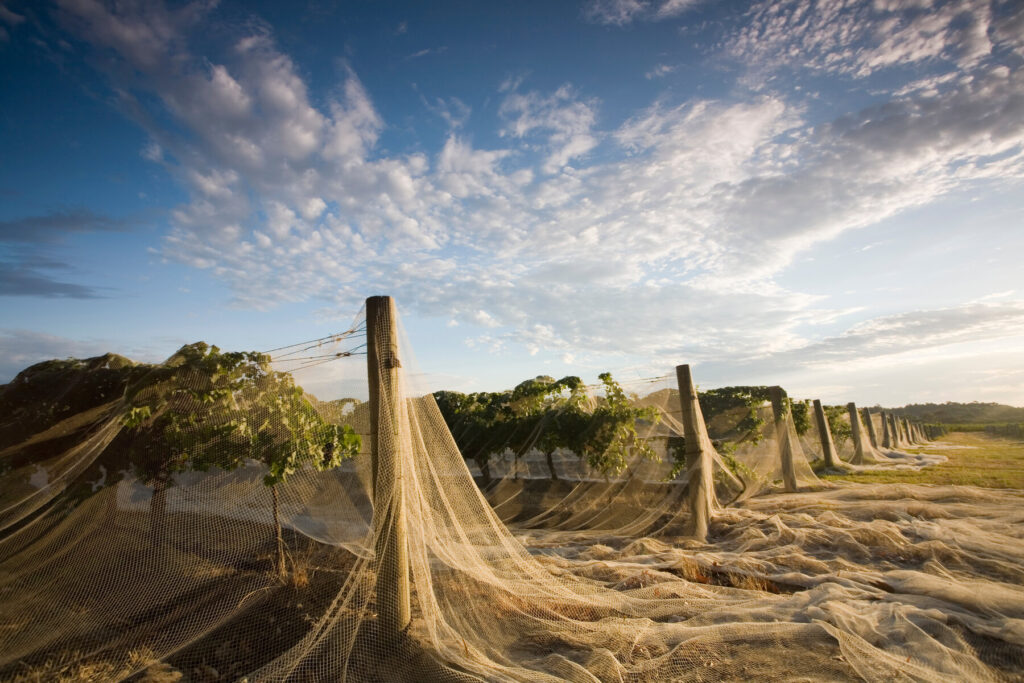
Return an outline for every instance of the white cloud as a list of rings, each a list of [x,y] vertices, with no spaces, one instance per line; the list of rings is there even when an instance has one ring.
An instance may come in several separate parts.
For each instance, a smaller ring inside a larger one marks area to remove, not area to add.
[[[1012,17],[994,19],[992,0],[937,0],[933,2],[866,2],[862,0],[840,0],[824,3],[807,0],[763,0],[749,8],[746,24],[727,42],[727,51],[740,60],[761,70],[787,65],[849,75],[862,78],[887,67],[942,62],[962,68],[971,68],[993,51],[993,39],[1012,45],[1021,45],[1021,35],[1012,36],[1005,28],[1020,20]]]
[[[584,16],[592,22],[611,25],[623,26],[638,20],[658,21],[678,16],[700,4],[701,0],[663,0],[659,2],[651,2],[647,0],[589,0],[584,9]]]
[[[946,45],[959,30],[973,25],[945,3],[931,23],[912,11],[903,41],[854,44],[845,29],[867,40],[893,9],[856,6],[850,16],[871,18],[871,26],[834,26],[791,4],[752,9],[752,29],[729,42],[735,54],[753,58],[760,49],[778,50],[794,61],[805,53],[812,68],[860,77],[891,65],[947,58],[970,67],[955,78],[925,78],[870,107],[823,121],[810,120],[805,103],[780,93],[647,104],[620,124],[599,125],[600,102],[568,84],[552,92],[522,91],[522,78],[502,84],[498,125],[502,148],[478,147],[464,130],[450,131],[438,151],[399,153],[377,149],[385,125],[368,90],[351,69],[344,70],[336,99],[314,104],[299,70],[264,31],[241,40],[225,65],[211,65],[186,50],[185,24],[165,12],[115,13],[84,2],[65,1],[83,37],[118,53],[148,78],[122,85],[158,97],[177,125],[160,128],[157,117],[140,117],[155,145],[179,162],[179,178],[191,192],[190,201],[176,210],[163,254],[210,271],[233,288],[241,305],[263,307],[318,297],[354,309],[368,291],[389,291],[415,312],[502,330],[473,341],[478,347],[503,348],[510,343],[577,354],[592,349],[700,359],[763,356],[799,347],[811,350],[807,358],[855,354],[870,337],[898,346],[898,335],[887,328],[863,329],[816,347],[797,330],[817,321],[822,325],[847,311],[825,311],[817,298],[778,285],[775,279],[796,256],[813,245],[920,205],[970,183],[1024,176],[1024,81],[1018,71],[990,62],[980,37],[959,52]],[[647,4],[601,3],[610,24],[683,8],[684,3]],[[927,325],[964,324],[964,318],[938,313],[935,322],[919,321],[907,343],[924,339]],[[457,129],[461,100],[435,100]],[[978,335],[992,331],[974,309],[966,314]],[[160,38],[144,48],[135,43],[150,33]]]
[[[676,16],[684,13],[689,10],[694,8],[700,4],[701,0],[664,0],[658,7],[654,15],[659,19]]]
[[[0,5],[0,21],[11,26],[19,25],[25,21],[25,16],[15,13],[4,5]]]
[[[858,323],[837,336],[831,337],[777,354],[766,360],[776,363],[797,361],[800,366],[825,366],[834,368],[840,365],[868,361],[874,363],[881,357],[907,353],[924,354],[927,350],[969,342],[994,340],[1024,336],[1024,301],[1009,301],[1000,303],[971,303],[949,308],[908,312],[874,318]]]
[[[584,10],[584,14],[589,20],[599,23],[617,25],[621,26],[630,23],[638,16],[649,10],[649,4],[640,0],[590,0]]]
[[[448,98],[438,97],[432,101],[423,100],[426,107],[445,121],[451,129],[461,128],[467,121],[471,113],[471,108],[457,97],[452,97]]]
[[[142,3],[118,8],[114,11],[96,0],[57,0],[59,16],[74,32],[88,36],[90,41],[103,48],[111,50],[121,55],[131,63],[145,69],[156,68],[169,51],[174,49],[183,32],[205,15],[213,3],[205,2],[194,2],[171,10],[159,3]]]
[[[484,327],[494,328],[500,326],[500,323],[496,320],[487,312],[481,309],[472,314],[471,318],[473,322]]]
[[[407,56],[408,59],[416,59],[431,55],[443,53],[447,51],[447,45],[434,48],[428,48],[422,49]]]
[[[163,161],[163,150],[159,144],[151,140],[147,144],[141,151],[140,154],[147,160],[157,163]]]
[[[501,132],[503,136],[526,139],[537,133],[547,136],[545,147],[549,153],[543,168],[545,173],[554,173],[576,158],[584,155],[598,144],[593,128],[596,120],[596,101],[582,101],[570,85],[560,87],[548,97],[536,92],[524,94],[514,91],[510,92],[501,104],[500,113],[507,123]]]
[[[7,27],[15,27],[25,22],[26,18],[25,16],[14,12],[2,4],[0,4],[0,43],[6,42],[10,40],[10,34],[7,28],[1,24],[6,24]]]
[[[306,201],[301,210],[303,218],[307,221],[314,221],[320,217],[327,208],[327,204],[319,197],[314,197]]]
[[[927,201],[972,176],[985,176],[988,156],[1013,151],[1023,137],[1015,107],[1019,85],[1010,73],[994,72],[934,95],[914,94],[818,127],[807,127],[800,114],[779,98],[763,96],[742,104],[699,100],[671,108],[655,103],[607,135],[621,159],[572,170],[559,165],[558,144],[594,127],[592,110],[565,87],[550,95],[514,93],[506,112],[505,137],[512,142],[539,139],[550,152],[540,161],[544,176],[534,177],[513,163],[514,151],[477,149],[460,137],[450,136],[434,160],[361,159],[358,177],[317,172],[316,192],[342,206],[335,229],[316,234],[320,247],[310,250],[314,235],[295,225],[309,188],[297,178],[290,196],[264,201],[271,249],[258,237],[251,252],[227,253],[203,232],[179,233],[168,242],[167,254],[219,264],[221,277],[260,302],[303,298],[334,289],[345,273],[363,272],[350,286],[354,300],[376,280],[417,310],[483,324],[478,311],[487,310],[488,322],[515,328],[505,338],[536,347],[627,349],[701,356],[753,348],[768,351],[804,341],[792,331],[812,299],[770,285],[770,278],[810,245]],[[423,267],[444,244],[469,249],[449,271]],[[699,299],[699,305],[676,306],[666,319],[660,300]],[[1019,154],[999,161],[1002,170],[1019,162]]]
[[[645,73],[645,78],[649,80],[663,77],[676,70],[676,66],[665,64],[658,64],[652,69]]]
[[[344,85],[344,99],[340,102],[331,102],[331,118],[323,155],[328,160],[339,161],[347,165],[358,165],[364,160],[368,151],[376,142],[383,124],[362,84],[352,71],[348,69],[348,76]]]

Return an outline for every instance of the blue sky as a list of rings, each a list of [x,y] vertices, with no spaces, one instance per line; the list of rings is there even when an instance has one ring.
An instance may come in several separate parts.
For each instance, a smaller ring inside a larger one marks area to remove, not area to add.
[[[595,376],[608,369],[625,379],[666,374],[679,362],[691,362],[700,385],[781,383],[795,395],[868,404],[990,399],[1024,406],[1024,74],[1024,5],[1008,0],[707,2],[682,0],[480,3],[309,2],[305,3],[32,1],[0,0],[0,375],[1,382],[38,359],[116,351],[140,360],[160,360],[183,343],[203,339],[227,348],[265,349],[343,329],[368,294],[395,295],[423,373],[434,388],[498,389],[538,374]]]

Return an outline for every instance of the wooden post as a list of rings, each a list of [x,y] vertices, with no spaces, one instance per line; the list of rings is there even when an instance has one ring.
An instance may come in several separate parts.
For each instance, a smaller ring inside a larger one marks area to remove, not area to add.
[[[864,435],[861,429],[861,425],[860,418],[855,403],[849,402],[847,408],[851,423],[851,438],[853,442],[855,450],[854,456],[850,460],[851,464],[862,465],[866,463],[866,449],[864,441]]]
[[[401,423],[403,408],[398,373],[401,366],[398,353],[395,305],[393,299],[387,296],[375,296],[366,299],[367,353],[371,441],[371,460],[373,485],[378,621],[382,638],[396,640],[402,636],[411,621],[409,566],[404,503],[403,468],[409,466],[401,460]]]
[[[795,471],[793,449],[789,427],[789,408],[787,404],[785,391],[779,386],[769,387],[769,394],[772,406],[785,491],[794,492],[798,490]]]
[[[813,403],[817,427],[822,448],[823,455],[826,467],[832,469],[837,469],[837,457],[834,444],[826,416],[822,405],[820,399],[814,399]]]
[[[879,448],[879,444],[871,413],[866,407],[862,412],[864,417],[865,425],[867,429],[871,446],[876,449]]]
[[[889,427],[891,438],[893,448],[897,449],[901,447],[901,442],[896,419],[892,413],[888,414]]]
[[[890,428],[889,417],[884,411],[880,413],[882,422],[883,434],[882,444],[883,448],[890,449],[894,448],[894,445]]]
[[[702,541],[706,540],[714,503],[713,472],[713,461],[702,413],[692,378],[689,365],[678,365],[676,369],[680,398],[683,432],[684,430],[686,467],[689,475],[687,492],[690,517],[687,524],[686,533]]]
[[[917,441],[913,434],[909,420],[905,416],[902,419],[902,424],[904,432],[906,435],[906,440],[908,444],[913,444]]]

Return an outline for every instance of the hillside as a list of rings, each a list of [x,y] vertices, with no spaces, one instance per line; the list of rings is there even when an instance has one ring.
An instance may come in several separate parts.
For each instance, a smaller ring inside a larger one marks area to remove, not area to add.
[[[894,413],[919,421],[930,423],[961,424],[979,424],[1024,422],[1024,408],[995,403],[981,402],[962,403],[958,402],[946,402],[941,404],[931,403],[909,405],[893,409]]]

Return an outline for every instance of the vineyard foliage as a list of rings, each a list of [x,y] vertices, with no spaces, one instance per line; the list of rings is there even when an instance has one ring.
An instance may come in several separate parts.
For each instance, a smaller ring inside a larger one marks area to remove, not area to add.
[[[158,544],[166,531],[167,489],[175,485],[175,474],[207,471],[214,467],[227,472],[255,461],[265,466],[264,484],[271,488],[279,574],[285,572],[276,486],[304,466],[325,471],[358,454],[362,441],[350,425],[329,423],[318,412],[289,374],[272,370],[270,356],[255,352],[223,352],[215,346],[199,342],[183,346],[162,365],[137,364],[112,354],[87,360],[52,360],[27,369],[0,392],[0,404],[10,408],[9,419],[0,424],[0,441],[14,443],[31,433],[43,431],[70,419],[73,415],[114,406],[121,429],[92,469],[103,487],[112,487],[130,474],[154,490],[149,502],[152,540]],[[68,512],[94,492],[91,485],[77,483],[68,490],[63,502]],[[42,442],[40,451],[27,447],[5,465],[8,470],[58,445],[51,440]],[[70,441],[83,437],[80,431],[71,430],[59,441]]]
[[[852,436],[852,428],[849,421],[849,413],[846,406],[823,406],[831,434],[836,447],[841,448]]]
[[[737,420],[728,421],[735,424],[734,430],[741,436],[741,440],[747,439],[754,443],[761,441],[764,421],[758,414],[757,408],[770,399],[767,386],[730,386],[698,392],[698,398],[705,421],[712,437],[724,437],[728,434],[717,428],[715,418],[734,412],[740,413]]]
[[[653,451],[638,434],[637,427],[641,422],[654,423],[658,418],[657,411],[650,407],[636,407],[634,400],[608,372],[601,375],[603,394],[591,402],[579,377],[571,376],[556,380],[545,375],[521,382],[512,391],[464,393],[449,391],[435,392],[434,398],[463,456],[477,463],[485,483],[490,481],[490,460],[508,450],[517,458],[533,447],[546,454],[552,478],[557,478],[550,456],[558,449],[566,449],[584,460],[591,469],[606,477],[622,472],[632,455],[653,457]]]
[[[796,433],[801,436],[805,434],[810,430],[811,424],[811,406],[809,400],[799,401],[795,401],[789,398],[789,403],[792,415],[793,422]]]
[[[205,471],[214,466],[230,471],[254,459],[269,468],[263,483],[272,487],[304,465],[327,470],[359,452],[360,440],[350,426],[330,424],[321,417],[289,374],[270,370],[270,356],[254,352],[222,352],[216,347],[200,342],[182,347],[167,363],[152,370],[127,390],[123,423],[131,439],[125,451],[129,464],[146,484],[167,479],[176,471]],[[151,453],[172,454],[153,461]]]

